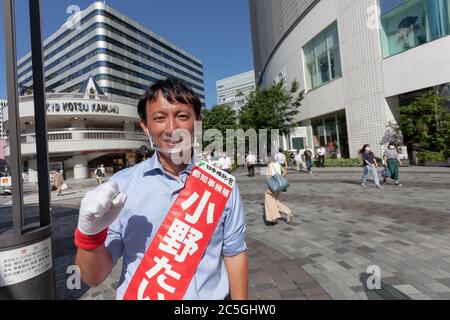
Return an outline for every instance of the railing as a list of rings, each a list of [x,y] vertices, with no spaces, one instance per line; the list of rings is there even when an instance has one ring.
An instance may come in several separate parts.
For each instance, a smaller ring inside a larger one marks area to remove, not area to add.
[[[113,95],[93,95],[82,93],[46,93],[46,100],[55,99],[62,99],[62,100],[66,99],[87,100],[96,100],[104,102],[119,103],[137,106],[138,102],[137,100],[129,98]],[[34,101],[34,95],[30,95],[28,96],[21,96],[19,99],[19,103],[22,102]]]
[[[143,133],[134,131],[122,131],[118,130],[114,131],[112,129],[104,130],[92,130],[87,129],[83,130],[71,130],[70,132],[67,130],[52,131],[48,133],[48,141],[54,142],[57,141],[71,141],[98,140],[127,140],[147,142],[147,137]],[[36,143],[35,133],[28,134],[21,134],[21,144],[29,144]],[[6,142],[6,146],[9,146],[9,140],[7,137]]]

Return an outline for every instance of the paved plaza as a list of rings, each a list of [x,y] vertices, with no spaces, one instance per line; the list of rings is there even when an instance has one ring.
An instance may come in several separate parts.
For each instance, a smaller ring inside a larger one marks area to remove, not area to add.
[[[267,225],[264,221],[264,199],[265,179],[262,175],[250,179],[242,168],[235,173],[244,202],[247,216],[247,237],[250,275],[249,292],[251,299],[292,299],[296,300],[317,299],[450,299],[450,168],[438,168],[412,167],[402,168],[401,177],[402,187],[395,187],[393,183],[386,185],[384,190],[377,190],[370,180],[367,188],[360,187],[361,170],[357,168],[316,169],[312,175],[289,170],[290,189],[280,197],[294,212],[296,218],[288,225],[283,219],[277,225]],[[114,290],[118,282],[121,266],[119,262],[109,278],[99,287],[91,289],[83,285],[81,290],[68,290],[66,284],[66,268],[74,262],[73,231],[76,225],[79,203],[84,192],[94,186],[89,182],[89,187],[75,186],[53,204],[54,249],[58,299],[114,299]],[[366,273],[369,266],[377,266],[381,272],[381,290],[369,290],[366,285],[371,274]],[[35,195],[26,196],[27,207],[30,212],[36,209]],[[8,208],[4,205],[0,207],[0,227],[5,227],[6,222],[2,220]],[[8,203],[3,197],[1,203]]]

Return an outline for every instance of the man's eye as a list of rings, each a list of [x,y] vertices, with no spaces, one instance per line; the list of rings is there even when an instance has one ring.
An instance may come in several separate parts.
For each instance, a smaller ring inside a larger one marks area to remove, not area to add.
[[[179,119],[180,118],[184,120],[191,118],[187,115],[179,115]]]
[[[157,121],[163,121],[165,118],[161,116],[162,117],[156,117],[152,120]]]

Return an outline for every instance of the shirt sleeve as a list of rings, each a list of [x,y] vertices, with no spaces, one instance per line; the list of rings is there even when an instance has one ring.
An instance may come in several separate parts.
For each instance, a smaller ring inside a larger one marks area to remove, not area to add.
[[[247,250],[246,240],[246,230],[245,213],[241,196],[237,184],[234,185],[230,198],[225,209],[224,232],[223,250],[222,251],[224,256],[234,256],[246,250]]]
[[[112,259],[113,265],[115,265],[117,261],[123,254],[122,228],[120,221],[120,219],[116,219],[114,223],[109,226],[108,231],[107,237],[105,243],[106,248],[110,252]]]

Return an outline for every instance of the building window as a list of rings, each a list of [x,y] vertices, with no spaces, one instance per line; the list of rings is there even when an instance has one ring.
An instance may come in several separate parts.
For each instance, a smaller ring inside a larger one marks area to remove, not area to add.
[[[306,84],[307,91],[311,90],[339,77],[341,77],[341,66],[337,25],[338,24],[334,23],[332,25],[323,31],[313,39],[303,48]]]
[[[305,138],[304,138],[294,137],[296,138],[292,138],[292,148],[297,150],[301,150],[305,149]]]
[[[348,158],[349,156],[349,149],[346,119],[345,110],[337,112],[312,119],[311,123],[313,131],[313,146],[315,150],[321,146],[325,147],[328,155],[335,158],[339,157]]]
[[[383,56],[385,58],[429,42],[450,34],[450,0],[399,0],[395,1],[389,0],[379,0],[381,13],[381,37]]]

